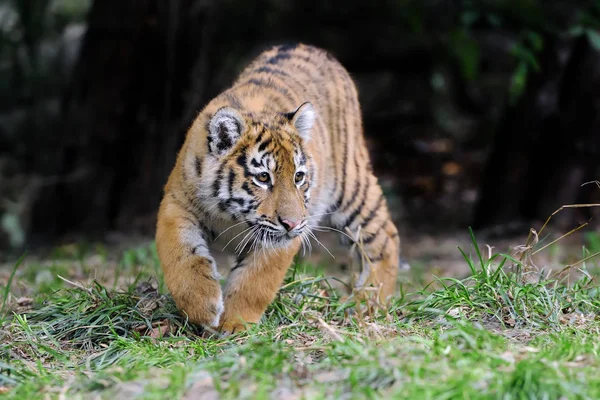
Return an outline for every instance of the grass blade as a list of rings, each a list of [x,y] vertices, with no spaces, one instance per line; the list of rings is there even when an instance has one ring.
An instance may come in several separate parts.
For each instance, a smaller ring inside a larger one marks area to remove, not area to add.
[[[25,258],[27,253],[24,253],[17,261],[10,275],[3,293],[3,299],[2,306],[0,309],[0,318],[4,319],[5,313],[6,308],[12,282],[17,270]]]

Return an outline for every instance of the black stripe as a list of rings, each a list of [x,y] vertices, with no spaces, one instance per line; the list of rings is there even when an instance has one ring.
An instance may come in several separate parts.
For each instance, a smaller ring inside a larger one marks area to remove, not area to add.
[[[354,157],[356,172],[357,179],[356,180],[356,184],[351,197],[346,205],[347,206],[342,206],[342,210],[350,206],[351,201],[354,199],[360,189],[360,185],[361,181],[360,179],[362,170],[361,169],[359,165],[359,161],[358,160],[359,154],[355,151],[353,155]],[[368,178],[365,173],[365,187],[368,187]]]
[[[376,263],[382,261],[384,258],[383,254],[381,254],[378,256],[373,258],[369,258],[371,262],[372,263]]]
[[[269,138],[267,139],[259,145],[258,151],[261,152],[263,152],[266,148],[272,141],[272,138]]]
[[[279,63],[281,61],[286,60],[291,58],[291,55],[285,52],[279,52],[274,56],[272,56],[268,61],[267,59],[267,63],[275,65]]]
[[[246,178],[252,176],[248,168],[247,163],[247,157],[245,153],[245,149],[243,149],[241,154],[238,156],[237,161],[238,165],[242,167],[244,171],[244,175]]]
[[[256,201],[254,200],[250,200],[246,206],[242,209],[238,211],[243,214],[248,214],[250,211],[255,209],[256,205]]]
[[[217,148],[218,152],[222,152],[230,148],[233,144],[228,134],[220,134],[219,136],[221,140],[217,143]]]
[[[288,73],[280,69],[277,69],[271,68],[267,66],[263,66],[251,72],[252,73],[263,73],[277,75],[287,77],[291,76]]]
[[[205,242],[209,241],[208,240],[208,236],[212,231],[207,228],[202,222],[198,221],[197,221],[196,225],[199,232]]]
[[[301,156],[300,161],[300,165],[305,165],[307,161],[307,157],[304,151],[303,147],[301,147],[300,150],[300,154]]]
[[[237,262],[232,269],[229,271],[232,272],[244,266],[242,263],[238,264]]]
[[[228,189],[229,197],[232,197],[233,195],[233,186],[235,178],[235,174],[232,168],[229,170],[228,183]]]
[[[384,255],[387,244],[389,240],[389,236],[386,236],[386,239],[381,247],[381,251],[378,253],[380,254],[375,257],[369,257],[371,263],[376,263],[382,261],[385,257]]]
[[[342,198],[341,204],[339,209],[343,212],[347,210],[351,206],[353,201],[359,196],[359,192],[361,189],[361,182],[360,178],[361,176],[356,155],[355,156],[356,176],[354,188],[349,196],[348,195],[344,196],[346,199],[345,205]],[[368,188],[368,182],[366,182],[362,190],[366,195],[366,191]],[[362,198],[362,202],[364,205],[365,198],[364,200],[365,195],[359,197]]]
[[[241,187],[247,193],[251,196],[254,196],[254,194],[251,190],[249,185],[247,181],[244,181]]]
[[[242,198],[235,197],[233,192],[233,188],[235,181],[235,173],[233,169],[230,169],[228,176],[228,191],[229,197],[224,203],[224,207],[229,207],[231,204],[236,203],[241,207],[246,207],[246,200]],[[247,185],[246,181],[243,183]]]
[[[243,166],[241,167],[246,168],[247,164],[247,158],[245,152],[243,152],[238,156],[237,161],[238,165]]]
[[[205,225],[200,221],[197,222],[197,223],[199,230],[205,233],[207,233],[209,230],[206,225]]]
[[[347,218],[344,225],[341,227],[349,227],[353,224],[360,213],[363,209],[367,199],[368,189],[368,185],[365,184],[363,191],[361,194],[359,203],[354,210]],[[353,199],[354,197],[356,195],[353,195]]]
[[[242,250],[235,260],[235,264],[231,270],[230,272],[232,272],[235,270],[245,266],[245,259],[246,255],[243,250]]]
[[[216,179],[213,183],[213,188],[212,186],[213,192],[213,196],[218,198],[219,190],[220,186],[220,182],[223,178],[223,174],[224,164],[222,163],[219,167]]]
[[[289,44],[284,44],[278,47],[277,49],[279,53],[283,52],[287,52],[293,50],[297,48],[299,44],[297,43],[287,43]]]
[[[200,157],[196,155],[195,160],[195,164],[197,176],[200,177],[202,174],[202,161]]]
[[[245,84],[253,84],[253,85],[261,87],[266,86],[270,86],[268,83],[260,79],[254,78],[252,78],[245,82]]]
[[[376,231],[371,234],[370,234],[362,239],[362,243],[365,245],[368,245],[372,243],[377,237],[382,230],[383,229],[383,225],[382,225],[378,227]]]
[[[381,206],[382,206],[384,199],[383,193],[381,193],[379,198],[375,206],[371,210],[369,214],[363,219],[363,226],[366,228],[371,221],[373,220]]]

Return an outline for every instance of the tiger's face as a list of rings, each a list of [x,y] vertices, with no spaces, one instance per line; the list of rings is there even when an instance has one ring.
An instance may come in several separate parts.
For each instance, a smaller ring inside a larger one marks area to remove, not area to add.
[[[310,192],[314,182],[314,163],[304,143],[310,139],[310,130],[314,122],[314,111],[310,103],[305,103],[294,112],[283,114],[242,115],[239,111],[227,107],[218,110],[208,123],[208,150],[210,159],[204,169],[211,171],[204,183],[207,187],[203,189],[205,199],[211,203],[212,213],[236,223],[246,222],[249,237],[272,246],[282,246],[303,233],[307,226],[307,207],[310,200]]]

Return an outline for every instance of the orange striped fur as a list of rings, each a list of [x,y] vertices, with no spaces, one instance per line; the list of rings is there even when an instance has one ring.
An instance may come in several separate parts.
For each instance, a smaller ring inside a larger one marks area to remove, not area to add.
[[[317,224],[327,224],[337,229],[359,233],[369,259],[358,280],[359,286],[372,284],[380,288],[380,299],[385,303],[394,292],[399,261],[399,236],[389,214],[384,196],[373,173],[363,135],[361,115],[356,88],[348,73],[331,55],[317,48],[301,44],[275,47],[263,53],[243,71],[233,86],[212,100],[198,115],[191,127],[166,185],[158,216],[156,241],[166,283],[178,307],[195,323],[229,332],[241,330],[249,323],[258,322],[266,308],[273,300],[297,251]],[[224,287],[220,286],[216,265],[208,248],[215,243],[230,250],[236,257]]]

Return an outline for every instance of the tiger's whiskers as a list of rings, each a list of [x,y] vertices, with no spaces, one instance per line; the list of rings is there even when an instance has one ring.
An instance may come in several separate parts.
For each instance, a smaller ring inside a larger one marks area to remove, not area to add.
[[[233,228],[245,223],[248,223],[248,221],[242,221],[240,222],[235,224],[222,231],[219,235],[214,238],[213,241],[215,241],[225,233]]]
[[[331,252],[316,236],[312,231],[311,229],[307,229],[306,233],[315,240],[320,246],[324,248],[331,257],[335,259],[335,257]]]
[[[223,248],[222,251],[224,251],[227,246],[238,237],[245,233],[255,227],[253,226],[250,227],[245,229],[241,232],[239,233],[230,240],[226,244]]]

